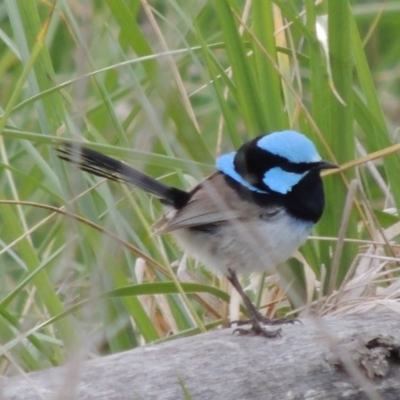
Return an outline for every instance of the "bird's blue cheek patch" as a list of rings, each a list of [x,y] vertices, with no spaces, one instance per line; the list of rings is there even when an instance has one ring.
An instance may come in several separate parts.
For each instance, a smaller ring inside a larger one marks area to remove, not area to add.
[[[279,167],[275,167],[267,171],[264,175],[263,180],[264,184],[268,187],[273,191],[282,194],[286,194],[291,191],[292,188],[305,176],[307,172],[300,174],[285,171]]]
[[[216,168],[220,171],[236,181],[245,187],[255,192],[262,193],[268,193],[257,188],[250,184],[239,175],[235,169],[234,164],[234,159],[236,152],[231,153],[222,155],[217,159],[216,164]]]

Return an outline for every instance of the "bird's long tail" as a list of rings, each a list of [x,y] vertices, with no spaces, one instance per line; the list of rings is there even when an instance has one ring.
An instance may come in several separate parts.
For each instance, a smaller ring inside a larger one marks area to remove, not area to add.
[[[158,197],[162,203],[172,206],[177,209],[183,207],[189,199],[189,193],[176,188],[165,185],[159,182],[153,178],[119,161],[100,153],[85,147],[79,146],[72,144],[64,144],[62,148],[57,149],[59,158],[76,165],[82,170],[103,178],[124,183],[130,184]]]

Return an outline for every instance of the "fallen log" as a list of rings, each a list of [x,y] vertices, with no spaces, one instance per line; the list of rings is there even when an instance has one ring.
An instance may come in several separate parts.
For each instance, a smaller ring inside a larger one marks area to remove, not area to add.
[[[154,345],[149,345],[113,355],[85,361],[74,360],[64,366],[11,378],[3,378],[0,382],[0,399],[9,400],[64,399],[120,399],[210,399],[324,399],[400,399],[400,316],[395,312],[384,311],[352,315],[302,319],[300,323],[282,326],[282,336],[272,339],[232,334],[232,329],[217,330],[195,336]]]

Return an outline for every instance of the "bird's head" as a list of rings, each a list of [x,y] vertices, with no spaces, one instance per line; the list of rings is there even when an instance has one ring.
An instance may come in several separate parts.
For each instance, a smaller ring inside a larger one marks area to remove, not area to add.
[[[323,169],[338,168],[335,164],[328,162],[322,159],[312,141],[302,134],[294,131],[286,130],[258,137],[246,143],[236,152],[223,155],[217,159],[216,165],[219,170],[252,191],[260,193],[271,193],[284,195],[292,191],[295,186],[312,171],[319,173]]]

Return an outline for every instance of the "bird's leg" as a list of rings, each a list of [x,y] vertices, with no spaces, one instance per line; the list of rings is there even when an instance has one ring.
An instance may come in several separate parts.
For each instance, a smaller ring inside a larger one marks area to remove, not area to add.
[[[272,319],[264,316],[258,311],[244,291],[239,281],[235,272],[231,270],[228,270],[229,273],[227,277],[231,284],[235,288],[242,298],[249,315],[249,319],[241,321],[233,321],[238,325],[251,324],[251,329],[247,330],[239,328],[234,331],[243,334],[250,334],[259,335],[267,337],[275,337],[280,335],[280,329],[273,331],[269,331],[262,327],[262,324],[271,325],[276,325],[296,322],[296,319],[285,319],[287,318]]]

